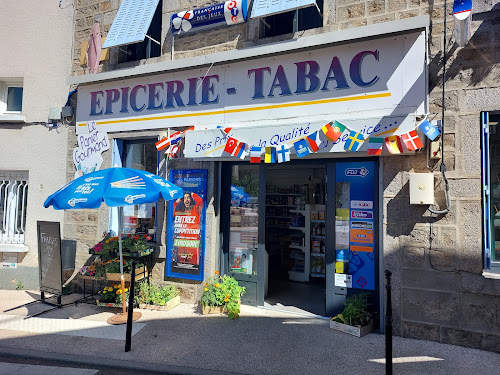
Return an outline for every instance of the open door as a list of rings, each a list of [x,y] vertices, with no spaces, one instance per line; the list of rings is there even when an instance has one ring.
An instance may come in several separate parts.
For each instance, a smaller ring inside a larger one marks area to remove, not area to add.
[[[238,281],[239,285],[246,287],[246,292],[242,299],[243,303],[253,305],[263,305],[264,301],[266,252],[265,247],[265,196],[258,191],[265,192],[265,169],[263,165],[247,164],[224,163],[222,175],[222,196],[221,229],[223,236],[223,251],[222,264],[223,272],[232,276]]]

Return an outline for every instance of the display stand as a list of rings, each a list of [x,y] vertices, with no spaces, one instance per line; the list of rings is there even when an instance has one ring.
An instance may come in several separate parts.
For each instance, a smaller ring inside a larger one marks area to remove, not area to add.
[[[110,278],[105,277],[97,278],[86,276],[80,276],[83,280],[83,297],[75,302],[75,306],[79,303],[96,304],[96,298],[95,298],[99,291],[102,291],[104,285],[106,287],[108,282],[120,282],[120,277],[116,278],[114,273]],[[141,261],[144,265],[143,269],[135,274],[135,282],[145,279],[150,283],[152,264],[153,249],[148,249],[150,250],[139,253],[131,253],[123,252],[123,258],[132,258],[137,261]],[[89,292],[87,288],[87,280],[91,280],[91,287]],[[110,252],[111,257],[117,257],[117,252]],[[88,252],[93,255],[97,255],[91,250]]]
[[[310,236],[310,205],[306,203],[303,210],[295,209],[290,210],[290,212],[302,215],[304,218],[304,227],[290,226],[288,229],[302,232],[304,234],[302,246],[289,244],[290,252],[290,257],[294,260],[292,268],[288,273],[290,280],[302,282],[309,282],[310,264],[310,245],[311,241]]]

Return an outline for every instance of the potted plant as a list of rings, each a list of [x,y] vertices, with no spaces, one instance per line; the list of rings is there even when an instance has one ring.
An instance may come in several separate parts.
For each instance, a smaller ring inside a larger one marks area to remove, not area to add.
[[[204,290],[200,300],[203,314],[223,313],[227,313],[230,319],[234,319],[238,317],[240,312],[240,308],[241,296],[243,296],[245,292],[245,287],[241,287],[233,277],[227,275],[223,276],[219,275],[218,271],[215,271],[215,276],[211,277],[205,284]]]
[[[335,316],[330,319],[330,327],[337,330],[359,337],[361,337],[374,330],[374,326],[372,316],[368,308],[368,294],[357,294],[359,295],[354,295],[347,298],[344,304],[345,308],[341,313]]]
[[[146,280],[138,284],[137,300],[141,309],[145,309],[167,311],[180,304],[179,290],[173,286],[169,285],[162,287],[157,286],[153,283],[148,283]]]
[[[96,300],[97,306],[110,307],[115,307],[122,308],[122,292],[120,283],[114,285],[105,287],[103,290],[98,292],[100,298]],[[125,293],[126,303],[128,303],[129,289],[125,287]]]

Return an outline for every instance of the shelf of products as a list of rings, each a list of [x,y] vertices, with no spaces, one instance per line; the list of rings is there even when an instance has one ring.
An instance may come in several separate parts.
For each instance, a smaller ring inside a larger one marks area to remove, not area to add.
[[[300,232],[300,237],[303,243],[299,246],[299,241],[290,244],[290,258],[294,261],[289,272],[289,279],[296,281],[305,282],[309,281],[310,259],[310,205],[305,204],[303,210],[293,210],[301,212],[293,212],[298,215],[292,217],[291,224],[293,225],[288,228],[292,231]]]
[[[310,239],[311,237],[310,246],[311,251],[310,256],[310,277],[325,277],[326,266],[325,262],[326,242],[325,243],[326,234],[325,211],[326,207],[323,205],[315,205],[311,207],[310,216]]]

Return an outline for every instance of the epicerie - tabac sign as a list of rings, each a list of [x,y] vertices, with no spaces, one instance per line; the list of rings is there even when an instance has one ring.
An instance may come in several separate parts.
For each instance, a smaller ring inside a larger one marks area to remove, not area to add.
[[[219,125],[240,126],[265,123],[275,125],[301,121],[308,122],[332,117],[345,119],[354,118],[393,116],[423,113],[426,101],[425,32],[417,32],[409,34],[327,47],[305,51],[216,65],[209,67],[164,73],[83,86],[79,88],[77,119],[77,133],[85,133],[87,121],[94,121],[100,131],[119,131],[187,126],[215,127]]]

